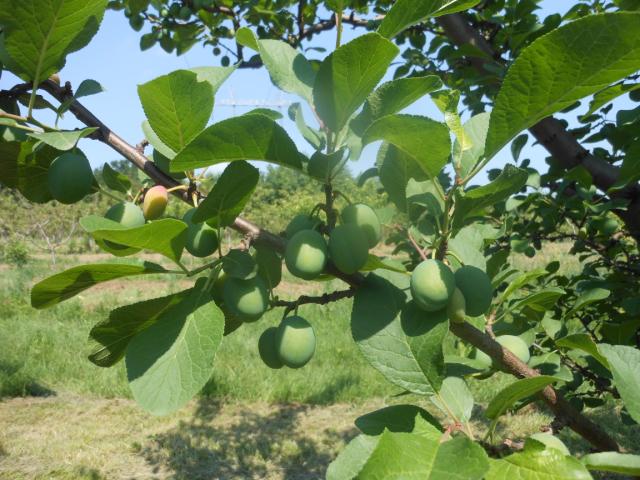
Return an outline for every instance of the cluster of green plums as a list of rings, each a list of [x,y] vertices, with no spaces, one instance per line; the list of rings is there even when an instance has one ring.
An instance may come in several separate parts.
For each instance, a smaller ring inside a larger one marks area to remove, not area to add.
[[[316,337],[313,328],[308,321],[297,315],[293,315],[284,318],[278,327],[271,327],[265,330],[259,338],[258,347],[260,356],[264,363],[271,368],[278,369],[284,366],[291,368],[300,368],[307,364],[313,356],[316,346]]]
[[[332,229],[328,236],[328,242],[319,230],[321,223],[318,218],[306,215],[300,215],[295,217],[286,229],[286,235],[289,240],[285,252],[285,262],[288,269],[294,276],[306,280],[313,280],[321,275],[329,261],[340,271],[346,274],[354,274],[365,266],[369,257],[369,249],[375,246],[381,239],[381,224],[374,210],[366,204],[350,204],[342,210],[339,225]]]
[[[442,261],[434,259],[428,259],[420,263],[412,272],[410,286],[413,300],[419,308],[427,312],[437,312],[445,309],[450,320],[455,323],[464,322],[467,315],[473,317],[485,314],[488,310],[491,304],[493,292],[491,281],[487,274],[479,268],[469,265],[462,266],[454,272]]]

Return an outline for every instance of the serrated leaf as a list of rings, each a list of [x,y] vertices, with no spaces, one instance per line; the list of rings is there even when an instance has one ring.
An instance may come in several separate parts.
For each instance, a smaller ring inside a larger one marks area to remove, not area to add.
[[[448,128],[444,124],[425,117],[399,114],[385,116],[373,122],[363,135],[363,145],[379,140],[383,140],[394,146],[414,162],[431,178],[436,178],[448,161],[451,150],[451,142]]]
[[[123,358],[128,344],[135,335],[155,323],[164,311],[180,302],[190,294],[191,290],[181,292],[158,298],[143,301],[117,308],[111,311],[108,318],[95,325],[91,330],[89,336],[94,348],[87,358],[95,364],[102,367],[111,367]]]
[[[243,27],[236,33],[236,38],[239,43],[258,52],[274,84],[285,92],[299,95],[312,105],[313,101],[312,89],[314,84],[316,74],[310,62],[298,51],[285,42],[277,40],[259,40],[249,28]]]
[[[77,144],[80,139],[88,136],[97,130],[97,127],[83,128],[85,129],[66,131],[60,131],[36,133],[31,133],[28,135],[60,151],[65,151],[73,149]]]
[[[296,169],[301,169],[300,154],[295,145],[284,129],[275,122],[264,115],[244,115],[225,120],[210,126],[201,133],[186,147],[175,156],[171,163],[171,171],[175,172],[189,170],[221,163],[242,160],[260,160]]]
[[[211,92],[215,96],[220,87],[236,69],[236,67],[196,67],[188,69],[188,71],[196,73],[198,82],[207,82],[211,88]]]
[[[401,432],[412,433],[416,427],[416,420],[418,416],[442,432],[442,427],[438,421],[424,409],[414,405],[402,404],[389,406],[361,416],[355,420],[355,424],[361,432],[367,435],[380,435],[386,430],[393,432]]]
[[[624,403],[627,410],[636,423],[640,423],[640,371],[638,367],[640,364],[640,351],[633,347],[618,345],[599,344],[598,348],[601,354],[608,360],[613,377],[614,383]]]
[[[598,346],[588,334],[583,333],[579,333],[566,336],[556,341],[556,346],[561,347],[581,350],[592,356],[608,370],[610,367],[608,361],[598,350]]]
[[[636,32],[640,30],[640,13],[618,12],[587,16],[560,27],[539,38],[521,52],[508,71],[496,100],[492,113],[485,154],[490,159],[519,132],[530,127],[544,118],[573,104],[578,100],[596,92],[640,69],[640,39]]]
[[[245,207],[257,185],[260,177],[259,170],[245,161],[237,161],[228,165],[216,182],[211,191],[197,209],[192,219],[197,224],[205,221],[213,227],[225,227],[232,224]]]
[[[39,84],[45,79],[63,68],[68,54],[79,50],[86,46],[97,31],[102,20],[107,4],[107,0],[22,0],[18,2],[0,2],[0,22],[3,26],[4,46],[12,61],[20,69],[13,72],[25,80]]]
[[[615,452],[601,452],[599,453],[592,453],[584,456],[579,460],[590,470],[603,471],[617,473],[632,476],[640,476],[640,455],[626,454]]]
[[[517,311],[521,311],[526,307],[538,312],[543,312],[552,309],[556,304],[559,298],[566,294],[565,290],[557,287],[548,287],[525,297],[522,299],[515,302],[510,308],[510,310]]]
[[[344,149],[341,149],[328,155],[320,151],[316,151],[310,158],[307,167],[307,173],[312,177],[324,183],[330,183],[341,171],[348,158]]]
[[[526,398],[542,390],[547,386],[558,380],[556,377],[539,375],[541,376],[520,379],[509,385],[499,392],[490,402],[485,412],[487,418],[495,420],[509,409],[518,401]]]
[[[595,287],[597,288],[592,288],[580,293],[573,306],[566,314],[567,318],[571,316],[577,311],[586,306],[596,302],[600,301],[609,297],[612,291],[602,288]]]
[[[479,214],[488,207],[505,200],[524,187],[528,178],[528,171],[515,167],[511,165],[507,165],[497,178],[489,184],[466,191],[456,204],[456,210],[454,220],[454,226],[461,226],[466,218]]]
[[[103,167],[102,174],[102,178],[107,187],[113,190],[121,192],[126,194],[131,188],[131,182],[129,178],[124,174],[115,170],[106,162]]]
[[[224,314],[210,298],[208,293],[201,284],[195,288],[188,297],[176,305],[164,311],[155,323],[135,336],[127,347],[125,359],[129,384],[135,400],[146,410],[155,415],[165,415],[180,408],[201,390],[212,374],[215,356],[223,336],[224,326]]]
[[[456,422],[467,422],[470,420],[474,404],[473,396],[464,379],[452,376],[445,378],[437,396],[432,397],[432,402],[446,415]]]
[[[323,133],[308,126],[305,121],[300,103],[293,103],[289,108],[288,112],[291,119],[295,122],[296,126],[306,141],[316,150],[322,150],[325,145],[325,139]]]
[[[146,139],[152,147],[164,156],[170,160],[175,157],[176,153],[163,142],[160,139],[151,127],[148,120],[144,120],[141,126]]]
[[[81,218],[80,225],[97,240],[106,241],[134,248],[149,250],[161,254],[174,261],[179,261],[185,246],[187,235],[187,225],[183,222],[175,219],[167,218],[158,220],[139,227],[127,228],[100,216],[91,215]]]
[[[498,460],[490,460],[490,469],[486,476],[486,480],[503,480],[507,478],[516,478],[520,480],[538,480],[542,478],[552,480],[592,480],[591,476],[585,467],[576,459],[556,449],[549,449],[539,442],[528,442],[523,452],[513,454]]]
[[[481,2],[478,0],[397,0],[385,17],[378,29],[379,34],[388,38],[393,38],[404,30],[429,18],[457,12],[465,10],[474,6]]]
[[[490,117],[490,113],[481,113],[470,118],[463,126],[466,136],[471,144],[471,148],[463,149],[457,139],[454,143],[453,150],[453,154],[454,164],[459,165],[460,174],[462,178],[466,178],[484,155],[486,137],[489,126]]]
[[[377,274],[370,274],[355,295],[351,319],[352,335],[366,359],[391,382],[411,392],[424,395],[433,395],[439,388],[444,377],[444,358],[442,350],[442,343],[448,331],[448,320],[444,314],[426,313],[412,303],[407,303],[407,297],[403,290],[407,289],[410,276],[394,273],[387,273],[385,277],[393,279],[394,283]]]
[[[167,272],[164,268],[154,263],[146,262],[142,264],[97,264],[77,266],[47,278],[37,283],[31,290],[31,303],[34,308],[41,309],[50,307],[70,298],[99,283],[130,276],[163,273]]]
[[[151,127],[161,141],[174,151],[178,152],[190,143],[206,126],[211,116],[214,101],[211,86],[207,81],[198,81],[198,74],[192,71],[178,70],[166,75],[162,76],[138,86],[138,93],[145,113]]]
[[[375,33],[368,33],[355,39],[332,52],[321,64],[316,77],[313,89],[313,98],[316,110],[319,116],[331,131],[338,132],[344,127],[353,113],[359,108],[383,77],[393,59],[398,53],[398,47],[386,39]]]

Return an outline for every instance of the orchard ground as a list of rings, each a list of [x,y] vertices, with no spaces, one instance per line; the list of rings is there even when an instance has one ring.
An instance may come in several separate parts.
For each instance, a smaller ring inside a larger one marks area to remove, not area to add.
[[[52,309],[36,311],[29,305],[29,290],[34,282],[53,272],[81,263],[114,260],[102,255],[65,256],[53,269],[46,257],[36,258],[21,268],[0,263],[0,479],[167,479],[323,479],[327,465],[356,433],[352,420],[358,415],[389,404],[414,401],[386,382],[361,356],[349,335],[350,300],[324,306],[304,305],[299,311],[315,327],[318,340],[317,354],[303,370],[269,370],[258,357],[257,342],[261,331],[279,322],[280,311],[271,312],[258,323],[246,325],[225,339],[216,359],[217,368],[203,395],[175,414],[165,417],[152,417],[137,407],[130,397],[123,363],[112,369],[98,369],[86,359],[88,331],[114,307],[190,287],[191,283],[178,276],[167,282],[165,278],[130,279],[104,284]],[[551,416],[536,407],[527,406],[515,414],[500,418],[501,435],[516,441],[550,423]],[[588,412],[597,422],[620,427],[614,433],[623,446],[636,451],[640,446],[640,426],[627,426],[617,418],[620,409]],[[578,269],[577,258],[567,254],[568,245],[552,244],[534,259],[514,258],[515,266],[526,270],[540,266],[559,258],[567,271]],[[293,298],[304,293],[319,293],[341,288],[338,282],[301,284],[287,274],[276,292],[281,298]],[[469,382],[477,402],[483,406],[512,379],[499,373],[488,382]],[[559,435],[573,450],[586,451],[586,446],[566,429]],[[487,431],[482,406],[473,413],[479,431]],[[423,406],[439,416],[437,408],[428,404]]]

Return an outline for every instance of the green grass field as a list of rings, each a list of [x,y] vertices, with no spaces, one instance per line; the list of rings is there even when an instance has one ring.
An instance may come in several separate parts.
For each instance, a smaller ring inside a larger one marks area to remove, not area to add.
[[[278,322],[281,311],[271,311],[263,321],[245,325],[225,339],[216,359],[215,373],[201,395],[186,408],[168,417],[153,417],[140,410],[130,399],[123,362],[110,369],[97,368],[86,359],[88,332],[94,324],[106,317],[112,307],[169,293],[190,286],[180,277],[133,279],[103,284],[51,309],[36,311],[29,305],[29,290],[34,281],[83,261],[104,260],[93,256],[80,259],[67,257],[53,269],[45,259],[33,261],[20,269],[0,264],[0,464],[0,478],[19,479],[204,478],[309,479],[322,478],[327,465],[355,432],[352,421],[360,414],[394,402],[425,402],[413,396],[394,398],[399,392],[363,360],[349,333],[350,300],[324,306],[302,306],[299,312],[313,324],[318,338],[317,354],[307,367],[299,370],[271,370],[262,364],[257,353],[257,340],[263,329]],[[530,406],[514,415],[507,415],[499,422],[499,437],[520,439],[550,423],[551,417],[544,411]],[[513,379],[505,375],[496,375],[488,382],[470,382],[477,404],[474,426],[481,435],[488,428],[482,414],[484,404]],[[341,288],[337,283],[300,285],[287,276],[277,294],[290,299],[300,294]],[[630,450],[640,449],[640,428],[622,426],[615,434]],[[548,258],[515,259],[520,268],[532,268],[566,252],[555,247],[544,252]],[[617,426],[617,412],[593,412],[599,420]],[[579,451],[587,447],[566,430],[561,437]],[[438,415],[433,404],[423,405]],[[570,269],[578,268],[577,263],[565,266]]]

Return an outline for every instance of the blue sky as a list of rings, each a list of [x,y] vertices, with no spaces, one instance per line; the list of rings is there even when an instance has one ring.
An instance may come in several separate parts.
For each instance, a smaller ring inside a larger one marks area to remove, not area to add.
[[[210,47],[195,46],[188,52],[179,57],[165,52],[158,46],[144,52],[139,50],[139,40],[141,33],[132,30],[122,12],[108,11],[99,31],[87,48],[68,56],[67,64],[60,74],[63,81],[70,81],[73,87],[79,85],[82,80],[89,78],[99,81],[106,91],[98,95],[83,98],[82,102],[107,125],[134,146],[144,138],[140,126],[145,117],[137,95],[136,86],[177,69],[216,65],[219,59],[211,54]],[[224,104],[230,101],[272,103],[278,104],[297,101],[296,97],[282,92],[272,85],[265,70],[247,69],[234,72],[217,94],[212,123],[251,110],[254,106],[230,106]],[[102,143],[91,140],[82,140],[80,146],[95,167],[119,158],[118,154]],[[442,116],[429,99],[425,98],[408,109],[409,113],[423,115],[442,121]],[[366,147],[360,160],[350,164],[351,171],[358,173],[373,165],[377,145]],[[309,152],[309,148],[287,117],[285,107],[281,110],[285,118],[282,123],[303,152]],[[559,2],[551,0],[542,0],[543,15],[557,12],[562,13],[574,2]],[[540,147],[527,146],[522,154],[533,161],[533,165],[542,167],[545,151]],[[508,147],[494,158],[488,167],[501,167],[511,159]],[[332,48],[335,32],[327,32],[315,38],[314,44]],[[345,42],[363,33],[346,25],[343,38]],[[80,125],[68,114],[61,125],[65,128],[73,128]],[[1,82],[2,88],[9,88],[16,80],[9,75],[3,75]],[[588,108],[584,104],[578,112],[584,112]],[[627,100],[619,100],[622,107]]]

